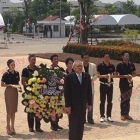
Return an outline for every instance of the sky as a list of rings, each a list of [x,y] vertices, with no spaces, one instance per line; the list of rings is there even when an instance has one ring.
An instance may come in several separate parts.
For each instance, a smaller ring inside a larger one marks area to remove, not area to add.
[[[117,1],[118,0],[99,0],[105,3],[113,3]],[[140,0],[134,0],[135,3],[140,5]],[[10,0],[13,2],[19,2],[21,0]],[[119,0],[124,2],[128,0],[121,0]],[[70,1],[74,1],[72,0],[67,0]],[[76,0],[76,1],[77,1],[78,0]]]

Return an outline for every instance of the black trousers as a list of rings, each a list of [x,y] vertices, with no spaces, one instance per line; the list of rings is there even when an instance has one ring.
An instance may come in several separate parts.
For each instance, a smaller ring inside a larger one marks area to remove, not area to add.
[[[29,114],[31,113],[27,113],[27,117],[28,125],[29,128],[34,128],[34,119],[35,121],[35,129],[40,129],[41,124],[39,119],[37,117],[33,117]]]
[[[89,122],[94,121],[93,118],[93,102],[92,101],[92,110],[91,108],[91,110],[87,112],[87,121]],[[94,94],[92,94],[92,100],[93,101],[94,101]]]
[[[129,115],[130,107],[130,100],[132,93],[132,88],[120,88],[121,96],[121,101],[120,105],[121,111],[121,115]]]
[[[84,126],[85,121],[86,111],[84,112],[82,112],[78,114],[73,114],[73,113],[69,115],[69,140],[82,140],[83,136]]]
[[[59,119],[56,115],[56,120],[55,121],[51,120],[50,121],[52,129],[53,128],[57,128],[59,120]]]
[[[113,91],[113,85],[112,84],[109,86],[102,84],[100,84],[100,115],[101,117],[105,117],[105,106],[106,96],[107,98],[107,109],[106,113],[107,117],[111,117],[112,105]]]

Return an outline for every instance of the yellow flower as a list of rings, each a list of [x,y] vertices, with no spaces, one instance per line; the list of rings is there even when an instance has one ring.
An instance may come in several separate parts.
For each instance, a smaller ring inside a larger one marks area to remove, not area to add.
[[[40,83],[41,81],[41,79],[39,78],[37,78],[37,83]]]
[[[29,112],[32,113],[35,111],[32,109],[30,109]]]
[[[49,99],[49,96],[45,96],[45,99]]]
[[[38,112],[39,110],[39,112],[43,112],[43,108],[39,108]]]
[[[65,101],[63,100],[60,101],[61,105],[65,105]]]
[[[56,101],[58,98],[58,96],[55,96]]]
[[[29,105],[30,110],[32,107],[33,109],[33,105]]]
[[[50,100],[52,101],[55,100],[54,96],[51,96]]]
[[[33,86],[34,88],[39,89],[40,89],[40,85],[37,83],[36,82]]]
[[[36,95],[39,95],[39,91],[35,90],[37,91],[34,91],[35,96]]]
[[[35,88],[32,88],[31,92],[32,91],[34,93],[36,91]]]
[[[40,104],[40,107],[45,108],[47,106],[44,104]]]
[[[62,108],[58,108],[56,111],[57,114],[62,114],[63,113],[63,109]]]
[[[53,108],[56,110],[59,108],[56,106]]]
[[[36,82],[37,78],[34,77],[32,78],[31,79],[32,82]]]
[[[32,80],[30,78],[28,81],[28,85],[31,85],[32,84]]]
[[[27,94],[26,99],[30,99],[28,100],[32,99],[32,95],[28,95]]]
[[[54,108],[54,101],[50,101],[49,106],[50,107]]]

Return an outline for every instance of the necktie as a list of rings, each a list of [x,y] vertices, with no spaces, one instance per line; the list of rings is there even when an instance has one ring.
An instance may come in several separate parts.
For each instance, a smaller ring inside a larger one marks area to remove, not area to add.
[[[78,75],[78,78],[81,85],[82,82],[82,75]]]

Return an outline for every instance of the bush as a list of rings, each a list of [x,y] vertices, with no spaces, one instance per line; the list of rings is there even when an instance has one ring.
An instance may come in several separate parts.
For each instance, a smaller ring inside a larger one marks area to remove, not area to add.
[[[100,45],[105,46],[103,45],[112,46],[118,46],[129,47],[127,46],[132,47],[140,47],[140,45],[136,43],[130,42],[126,42],[122,40],[106,40],[108,41],[103,41],[100,43],[97,44]]]
[[[128,51],[130,55],[131,62],[139,63],[140,61],[140,47],[122,46],[124,47],[120,46],[113,46],[113,47],[109,45],[95,45],[95,46],[80,44],[69,44],[63,47],[63,52],[68,53],[78,54],[80,55],[85,52],[89,54],[89,56],[93,57],[97,57],[101,58],[101,57],[104,52],[108,52],[110,55],[111,59],[117,60],[121,60],[120,54],[124,51]]]

